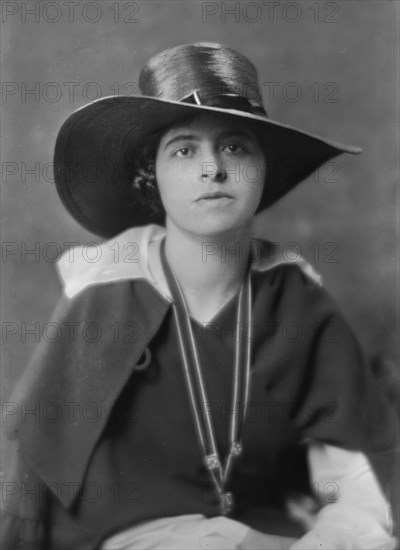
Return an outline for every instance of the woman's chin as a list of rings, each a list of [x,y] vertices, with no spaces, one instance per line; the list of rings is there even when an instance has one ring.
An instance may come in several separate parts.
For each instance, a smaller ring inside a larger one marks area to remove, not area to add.
[[[231,210],[228,212],[223,209],[204,209],[201,213],[192,211],[190,216],[176,216],[169,219],[167,214],[167,229],[174,227],[184,233],[188,233],[201,238],[219,238],[226,236],[227,238],[233,234],[240,234],[242,231],[247,232],[252,225],[254,218],[254,214],[248,215]]]
[[[210,238],[220,238],[224,236],[228,237],[233,234],[237,234],[238,232],[246,230],[249,224],[245,224],[237,222],[231,219],[227,220],[220,219],[216,220],[209,220],[204,219],[202,223],[196,224],[196,227],[192,227],[192,232],[200,236]]]

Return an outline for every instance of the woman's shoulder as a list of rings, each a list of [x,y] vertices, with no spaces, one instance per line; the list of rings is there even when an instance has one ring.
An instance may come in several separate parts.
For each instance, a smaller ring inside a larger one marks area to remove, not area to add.
[[[259,239],[252,240],[253,247],[252,268],[254,278],[258,281],[258,284],[268,285],[275,290],[279,288],[281,292],[314,293],[324,294],[326,292],[323,286],[323,281],[322,277],[308,261],[296,251],[288,252],[288,250],[270,241]]]
[[[307,260],[295,252],[289,253],[287,249],[282,248],[273,243],[258,239],[257,245],[260,252],[256,260],[253,264],[253,273],[254,289],[258,306],[256,310],[273,312],[273,315],[282,318],[298,319],[303,318],[311,322],[323,321],[330,318],[339,317],[341,322],[346,324],[338,304],[325,287],[321,276]]]
[[[274,279],[284,278],[287,284],[291,281],[304,284],[305,285],[310,284],[322,287],[322,277],[304,257],[299,252],[296,248],[283,247],[276,243],[263,239],[257,238],[252,240],[251,244],[252,260],[252,269],[259,274],[268,274],[263,278]]]
[[[92,288],[110,284],[144,280],[156,287],[158,287],[150,269],[149,260],[150,248],[153,243],[159,243],[165,235],[165,229],[160,226],[153,224],[147,226],[131,228],[109,240],[101,243],[81,246],[70,249],[64,253],[57,263],[57,269],[62,285],[64,295],[68,298],[73,298],[85,291]],[[109,286],[109,289],[118,293],[123,286],[115,291],[115,287]]]

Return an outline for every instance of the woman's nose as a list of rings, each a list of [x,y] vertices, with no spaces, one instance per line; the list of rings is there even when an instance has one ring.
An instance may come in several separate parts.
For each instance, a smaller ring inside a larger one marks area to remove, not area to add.
[[[226,180],[227,175],[225,162],[224,162],[219,153],[213,152],[209,152],[202,160],[202,164],[201,168],[202,178],[203,182],[211,181],[215,181],[222,182]]]

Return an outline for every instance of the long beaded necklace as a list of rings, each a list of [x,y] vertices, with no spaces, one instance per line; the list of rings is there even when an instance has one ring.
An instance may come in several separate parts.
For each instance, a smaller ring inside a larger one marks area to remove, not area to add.
[[[251,349],[251,337],[247,335],[245,347],[242,344],[241,327],[251,327],[251,284],[250,267],[247,271],[245,281],[241,286],[238,303],[236,323],[234,376],[232,398],[232,413],[229,434],[229,451],[222,465],[216,442],[214,427],[209,414],[201,414],[202,410],[208,402],[198,354],[188,311],[181,288],[166,259],[164,238],[161,248],[161,259],[164,271],[173,299],[173,310],[176,323],[184,373],[197,433],[204,457],[204,463],[208,470],[220,500],[220,508],[223,515],[229,514],[234,509],[234,496],[231,491],[225,491],[232,472],[233,462],[243,453],[241,438],[244,418],[249,396]],[[239,407],[242,402],[244,407]]]

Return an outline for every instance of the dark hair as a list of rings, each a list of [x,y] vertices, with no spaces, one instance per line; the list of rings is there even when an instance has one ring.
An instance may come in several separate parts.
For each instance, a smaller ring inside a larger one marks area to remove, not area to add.
[[[133,161],[133,175],[129,183],[129,188],[135,198],[135,202],[139,201],[149,208],[154,213],[159,213],[164,211],[156,180],[155,167],[155,160],[158,147],[164,131],[161,131],[156,134],[151,135],[146,138],[140,148],[136,150]],[[132,158],[129,162],[132,163]]]
[[[135,157],[132,162],[132,158],[127,159],[129,165],[133,165],[131,174],[133,174],[129,180],[129,188],[134,198],[134,202],[140,202],[145,206],[149,208],[152,213],[156,214],[165,213],[159,192],[156,178],[155,167],[155,160],[159,144],[163,135],[171,129],[184,123],[188,123],[198,116],[198,112],[194,114],[183,116],[172,124],[159,130],[153,134],[149,134],[144,140],[141,146],[135,150]]]

